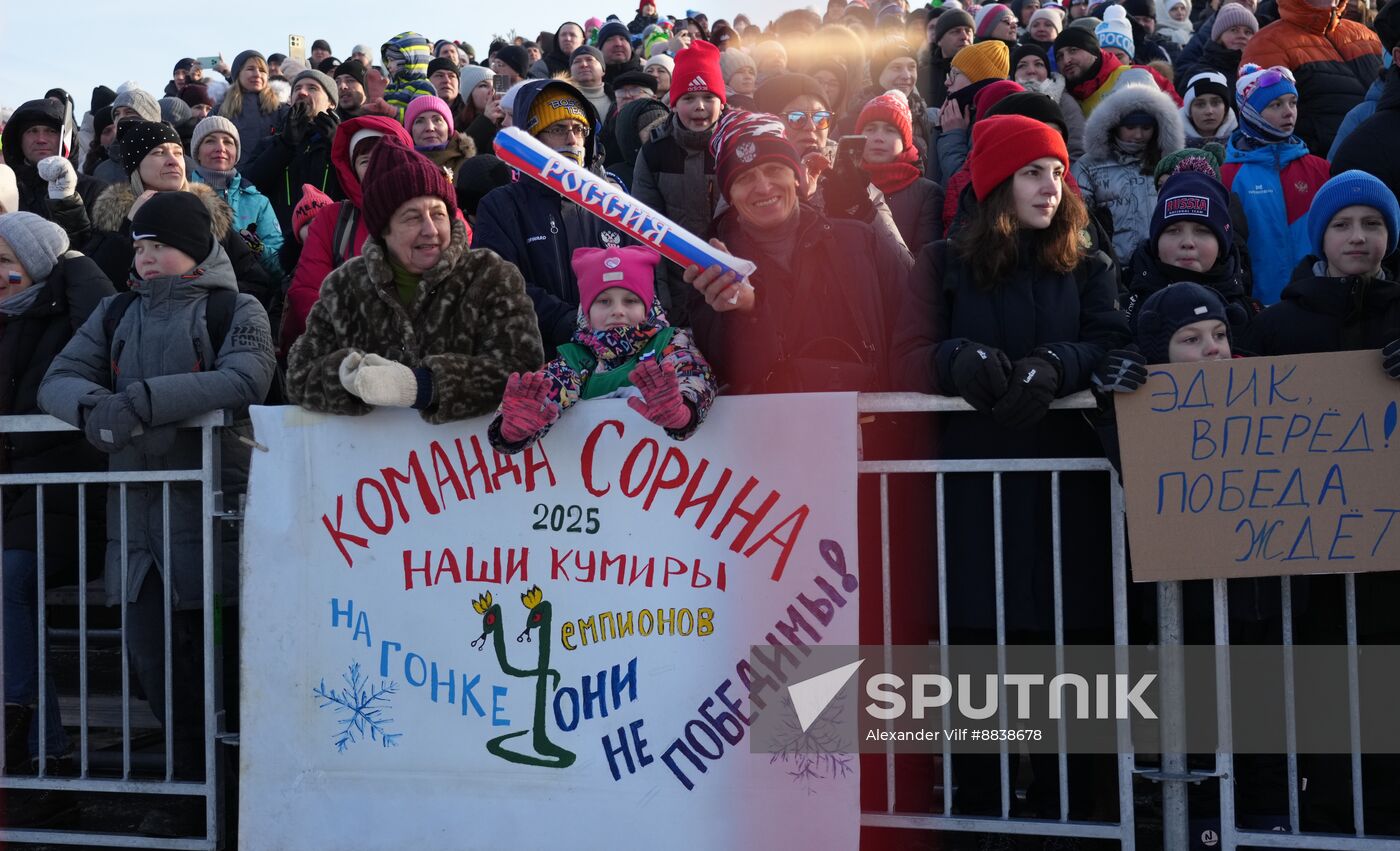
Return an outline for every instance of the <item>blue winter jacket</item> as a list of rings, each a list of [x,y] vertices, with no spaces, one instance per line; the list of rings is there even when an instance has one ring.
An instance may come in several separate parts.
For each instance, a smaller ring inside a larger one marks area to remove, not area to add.
[[[1328,177],[1328,161],[1310,154],[1306,145],[1296,136],[1277,144],[1250,145],[1241,131],[1236,131],[1227,147],[1226,163],[1222,168],[1222,181],[1240,200],[1248,225],[1248,245],[1253,267],[1253,296],[1266,306],[1277,302],[1294,269],[1311,251],[1307,225],[1312,198]]]
[[[279,260],[279,253],[285,240],[269,199],[239,173],[235,173],[225,190],[216,194],[230,205],[233,215],[233,226],[245,239],[273,280],[280,282],[286,277]],[[195,183],[207,183],[195,168],[189,172],[189,179]],[[247,235],[254,235],[257,240],[249,241]]]

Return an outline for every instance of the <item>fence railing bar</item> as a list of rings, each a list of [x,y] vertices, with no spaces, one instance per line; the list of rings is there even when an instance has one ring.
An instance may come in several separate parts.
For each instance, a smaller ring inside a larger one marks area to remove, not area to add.
[[[164,724],[165,781],[173,781],[174,754],[173,673],[172,614],[171,588],[174,566],[171,560],[170,529],[170,483],[162,484],[162,537],[164,568],[160,573],[162,592],[163,638]]]
[[[38,756],[37,773],[41,779],[47,775],[48,691],[47,685],[48,665],[47,606],[42,603],[46,598],[46,584],[47,554],[45,546],[45,488],[41,484],[35,488],[36,533],[36,598],[37,634],[36,638],[37,660],[37,702],[36,711]]]
[[[890,393],[864,393],[857,396],[857,413],[932,413],[945,412],[950,413],[975,412],[974,408],[961,398],[909,392]],[[1050,406],[1050,410],[1093,409],[1098,406],[1090,391],[1084,390],[1066,397],[1053,400]]]
[[[1007,459],[957,459],[935,460],[884,460],[862,461],[857,464],[858,472],[864,474],[925,474],[948,473],[978,473],[993,474],[1006,471]],[[1110,463],[1102,458],[1034,458],[1030,459],[1014,459],[1016,473],[1082,472],[1109,472],[1113,469]]]
[[[1006,639],[1005,608],[1004,539],[1002,492],[1002,475],[998,472],[993,475],[994,583],[997,653],[998,693],[998,719],[1002,729],[1007,729],[1007,719],[1005,685],[1006,663],[1005,650]],[[1002,818],[1009,818],[1011,803],[1009,749],[1007,740],[1003,737],[999,742],[1000,784]]]
[[[1116,674],[1128,675],[1128,669],[1126,648],[1129,642],[1127,611],[1127,589],[1126,512],[1123,493],[1116,472],[1108,471],[1107,475],[1110,492],[1110,512],[1113,618]],[[1118,768],[1119,823],[1118,827],[1123,851],[1134,851],[1136,838],[1136,824],[1132,785],[1132,780],[1136,770],[1136,754],[1128,719],[1122,718],[1117,722]]]
[[[894,670],[893,658],[892,601],[891,584],[892,580],[890,538],[888,476],[880,476],[879,484],[882,596],[883,662],[886,671]],[[886,744],[885,764],[886,780],[887,812],[893,813],[896,809],[896,788],[894,742],[892,737]],[[893,731],[893,718],[886,721],[886,729]]]
[[[1061,514],[1060,493],[1060,472],[1052,472],[1050,481],[1052,516],[1052,573],[1056,670],[1057,676],[1064,672],[1064,631]],[[1060,821],[1069,821],[1068,763],[1067,720],[1062,716],[1057,722],[1057,734],[1060,745],[1057,753]]]
[[[938,472],[935,476],[935,500],[937,545],[937,564],[940,671],[949,671],[949,650],[947,592],[947,572],[944,474]],[[953,795],[952,758],[951,745],[944,736],[942,769],[944,816],[951,816]],[[945,703],[942,709],[943,728],[948,729],[951,725],[950,707]]]
[[[120,584],[119,588],[120,600],[121,645],[120,650],[122,709],[122,778],[129,779],[131,770],[130,681],[130,668],[127,639],[129,626],[128,608],[129,565],[128,486],[122,482],[119,487],[120,556]]]
[[[1235,814],[1233,751],[1233,714],[1231,704],[1231,668],[1228,653],[1218,651],[1216,655],[1217,727],[1216,771],[1218,776],[1220,804],[1220,851],[1234,851],[1238,842]],[[1219,647],[1228,647],[1230,642],[1228,588],[1226,579],[1213,579],[1212,583],[1215,644]]]
[[[1282,636],[1286,761],[1288,809],[1290,830],[1295,834],[1301,832],[1300,814],[1296,716],[1296,695],[1294,673],[1294,627],[1292,614],[1292,591],[1290,577],[1280,577],[1280,588]]]
[[[0,841],[32,843],[44,845],[54,845],[60,839],[72,839],[74,844],[86,846],[150,849],[188,849],[192,851],[208,851],[217,847],[214,839],[175,838],[162,838],[142,835],[104,834],[84,832],[63,833],[38,830],[29,830],[0,828]]]
[[[78,533],[78,586],[80,590],[78,597],[79,692],[79,708],[80,776],[86,778],[89,774],[88,711],[88,692],[87,601],[86,591],[88,579],[87,572],[88,549],[87,544],[87,524],[86,485],[79,484],[77,489]]]
[[[1361,739],[1360,724],[1358,638],[1355,581],[1355,574],[1344,574],[1348,689],[1348,710],[1350,731],[1352,803],[1355,836],[1365,836],[1364,806],[1364,792],[1362,784]]]

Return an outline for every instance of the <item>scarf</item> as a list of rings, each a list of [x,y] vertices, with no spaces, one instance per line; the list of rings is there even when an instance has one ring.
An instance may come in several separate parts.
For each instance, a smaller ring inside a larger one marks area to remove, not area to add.
[[[784,272],[790,271],[792,264],[792,256],[796,249],[796,237],[800,222],[800,203],[787,220],[773,228],[748,227],[747,234],[763,254],[780,265]]]
[[[871,180],[887,197],[909,187],[922,176],[922,170],[917,166],[918,152],[916,148],[908,147],[903,150],[894,160],[888,163],[863,163],[862,167],[870,176]]]
[[[36,282],[24,290],[0,301],[0,315],[15,316],[23,315],[36,301],[40,293],[45,288]]]
[[[195,165],[195,171],[208,186],[220,193],[227,191],[232,180],[238,173],[236,169],[218,170],[207,168],[201,165]]]
[[[1027,81],[1020,84],[1028,91],[1047,95],[1058,104],[1065,89],[1065,80],[1059,73],[1052,73],[1044,81]]]
[[[1115,149],[1126,157],[1133,159],[1140,159],[1142,154],[1146,151],[1150,140],[1129,142],[1115,137],[1112,143]]]
[[[1072,96],[1082,104],[1086,100],[1097,92],[1105,83],[1113,72],[1124,64],[1112,54],[1103,51],[1086,79],[1074,85],[1066,85]]]
[[[561,345],[561,356],[548,362],[542,370],[551,378],[550,397],[564,410],[583,398],[584,386],[592,375],[601,375],[618,368],[630,368],[629,364],[644,352],[662,330],[670,327],[658,301],[654,299],[649,316],[639,325],[613,329],[594,330],[589,327],[585,309],[580,309],[575,331],[569,344]],[[575,369],[564,356],[563,350],[573,345],[590,355],[596,362],[592,369]]]
[[[972,114],[974,97],[980,91],[995,82],[1000,82],[996,79],[987,79],[966,86],[947,96],[957,102],[961,109],[968,115]]]
[[[1293,138],[1292,134],[1286,133],[1271,124],[1263,118],[1262,113],[1251,106],[1247,100],[1242,100],[1237,105],[1239,113],[1239,130],[1248,138],[1262,143],[1269,144],[1288,141]]]

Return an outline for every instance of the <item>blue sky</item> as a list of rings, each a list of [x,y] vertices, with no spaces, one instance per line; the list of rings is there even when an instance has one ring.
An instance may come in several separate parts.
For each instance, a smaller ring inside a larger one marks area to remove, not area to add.
[[[637,7],[627,0],[612,0],[595,10],[590,3],[561,0],[458,0],[454,3],[419,0],[368,3],[357,0],[281,0],[195,0],[186,3],[76,0],[51,4],[34,0],[0,1],[0,105],[13,108],[57,85],[72,92],[79,114],[87,108],[93,86],[103,84],[115,89],[120,82],[131,78],[158,97],[180,57],[222,54],[229,60],[242,49],[285,53],[289,33],[328,40],[337,56],[345,59],[356,42],[376,47],[403,30],[416,30],[431,39],[449,37],[469,41],[482,56],[493,34],[515,31],[530,38],[542,30],[553,31],[560,22],[614,13],[629,22]],[[687,0],[714,20],[743,12],[764,25],[781,11],[805,4],[799,0]],[[683,15],[686,5],[673,9],[658,0],[661,13]]]

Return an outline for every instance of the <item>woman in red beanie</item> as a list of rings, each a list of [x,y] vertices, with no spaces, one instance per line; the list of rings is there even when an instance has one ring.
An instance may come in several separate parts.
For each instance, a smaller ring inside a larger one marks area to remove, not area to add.
[[[1102,457],[1093,428],[1075,411],[1049,412],[1051,401],[1088,388],[1094,368],[1106,352],[1128,341],[1127,322],[1116,306],[1117,284],[1112,264],[1102,252],[1086,253],[1088,215],[1081,200],[1065,186],[1069,160],[1063,137],[1047,124],[1018,114],[986,117],[975,125],[969,165],[977,207],[968,223],[950,240],[926,246],[914,268],[894,340],[895,379],[900,388],[963,397],[977,412],[947,417],[941,445],[944,457],[965,459]],[[1004,475],[1001,492],[1005,530],[997,530],[991,517],[992,483],[989,476],[952,476],[946,485],[949,636],[960,644],[996,644],[999,606],[1009,642],[1050,643],[1055,620],[1050,490],[1044,475]],[[1061,474],[1063,591],[1066,643],[1111,642],[1111,557],[1107,479],[1100,473]],[[998,763],[995,756],[965,755],[954,757],[955,809],[964,814],[1000,814]],[[1035,755],[1029,807],[1036,817],[1059,818],[1057,757]],[[1093,803],[1085,757],[1070,756],[1070,818],[1086,818]],[[1000,539],[1005,596],[996,600],[994,555]]]

